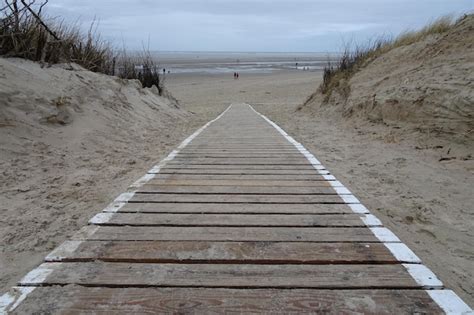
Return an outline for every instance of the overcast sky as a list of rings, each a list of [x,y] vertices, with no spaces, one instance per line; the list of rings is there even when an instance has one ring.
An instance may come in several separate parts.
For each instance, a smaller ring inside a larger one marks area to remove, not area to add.
[[[99,29],[103,36],[118,46],[125,42],[129,49],[139,49],[150,40],[150,49],[155,50],[182,51],[255,51],[278,52],[325,52],[341,50],[344,42],[356,41],[362,42],[381,34],[395,35],[407,29],[418,28],[440,16],[448,14],[459,14],[474,11],[474,0],[274,0],[50,0],[48,14],[64,18],[71,23],[78,22],[85,27],[96,17],[100,21]]]

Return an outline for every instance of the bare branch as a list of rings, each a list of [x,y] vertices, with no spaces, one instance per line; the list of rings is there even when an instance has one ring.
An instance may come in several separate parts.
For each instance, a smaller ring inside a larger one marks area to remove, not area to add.
[[[25,0],[20,0],[27,9],[37,20],[46,30],[48,32],[57,40],[60,40],[56,33],[49,28],[38,15],[28,4],[26,4]],[[17,0],[13,0],[15,1]]]
[[[49,0],[45,0],[40,6],[39,10],[38,11],[38,16],[41,16],[41,13],[44,6],[48,4]]]

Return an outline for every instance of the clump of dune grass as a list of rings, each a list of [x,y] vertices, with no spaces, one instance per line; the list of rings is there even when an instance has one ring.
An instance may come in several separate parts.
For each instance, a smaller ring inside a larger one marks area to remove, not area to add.
[[[134,57],[129,57],[125,50],[119,54],[110,43],[102,39],[97,30],[97,23],[93,22],[87,32],[82,32],[77,25],[68,25],[62,21],[43,17],[42,11],[48,0],[38,3],[34,0],[5,0],[2,8],[0,5],[0,56],[9,57],[17,57],[39,62],[43,64],[76,63],[88,70],[109,75],[116,75],[125,79],[138,79],[144,88],[156,86],[161,96],[163,89],[163,81],[160,75],[155,62],[148,50]]]
[[[109,74],[113,73],[113,50],[110,44],[103,40],[97,32],[94,22],[87,33],[83,34],[77,26],[69,26],[62,22],[43,18],[41,11],[48,1],[36,5],[34,1],[25,2],[25,0],[18,1],[14,0],[6,0],[5,4],[0,13],[0,55],[7,57],[18,57],[50,64],[65,62],[74,62],[91,71]]]
[[[343,94],[348,94],[348,88],[347,81],[360,69],[379,56],[395,48],[412,44],[421,40],[431,35],[441,34],[452,28],[455,23],[451,16],[446,16],[438,19],[419,30],[415,31],[407,31],[395,38],[387,36],[383,36],[364,45],[356,45],[353,47],[346,46],[342,54],[336,62],[329,62],[323,71],[323,81],[318,90],[328,99],[334,89],[339,87]]]
[[[144,88],[149,88],[156,86],[160,95],[162,95],[164,88],[164,81],[160,73],[160,68],[155,62],[148,49],[144,49],[142,52],[131,57],[124,49],[118,58],[117,65],[117,74],[120,78],[127,79],[138,79]]]

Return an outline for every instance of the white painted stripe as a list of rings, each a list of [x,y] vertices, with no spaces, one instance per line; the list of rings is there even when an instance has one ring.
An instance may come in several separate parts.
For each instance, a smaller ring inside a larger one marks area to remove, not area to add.
[[[474,314],[474,310],[465,303],[453,291],[449,290],[426,290],[427,293],[439,306],[447,315],[470,315]]]
[[[360,204],[348,204],[348,205],[352,210],[355,213],[362,214],[366,213],[370,213],[370,212],[364,205]]]
[[[369,227],[369,228],[372,232],[380,241],[385,243],[392,242],[401,242],[399,238],[392,232],[388,229],[384,227]]]
[[[97,214],[92,218],[89,220],[89,224],[97,225],[104,224],[110,221],[111,219],[115,214],[115,213],[106,212],[102,212]]]
[[[382,222],[375,216],[371,214],[364,215],[366,216],[361,217],[362,221],[369,227],[383,226]]]
[[[345,186],[340,182],[336,180],[334,181],[328,181],[329,184],[333,187],[344,187],[345,189]]]
[[[348,194],[346,195],[353,194],[345,187],[336,187],[338,186],[334,187],[333,185],[334,190],[340,195],[344,195]]]
[[[12,287],[10,291],[1,296],[0,297],[0,315],[5,315],[15,310],[21,302],[23,302],[26,297],[37,288],[35,287]]]
[[[25,286],[32,286],[42,284],[53,271],[59,267],[62,263],[44,263],[39,266],[31,271],[24,277],[19,281],[20,285]]]
[[[323,175],[323,178],[328,181],[336,180],[336,178],[332,175]]]
[[[115,202],[120,202],[125,203],[129,201],[134,196],[135,192],[125,192],[127,193],[123,193],[117,197],[114,201]]]
[[[395,258],[399,261],[405,263],[421,263],[421,262],[420,258],[403,243],[384,243],[384,244],[390,251]]]
[[[152,179],[156,176],[154,173],[149,172],[139,179],[128,188],[138,188],[142,186]]]
[[[443,284],[430,269],[423,265],[419,264],[401,264],[406,268],[408,272],[414,279],[421,286],[426,289],[438,289],[443,287]]]
[[[344,202],[350,204],[360,204],[360,202],[356,197],[351,194],[349,195],[339,195]]]
[[[63,260],[69,254],[71,254],[76,251],[79,246],[84,242],[82,241],[66,241],[56,248],[50,253],[45,257],[45,261],[48,262],[55,262]]]
[[[119,209],[123,207],[126,203],[120,202],[113,202],[107,206],[103,211],[103,212],[107,212],[114,213],[118,212]]]

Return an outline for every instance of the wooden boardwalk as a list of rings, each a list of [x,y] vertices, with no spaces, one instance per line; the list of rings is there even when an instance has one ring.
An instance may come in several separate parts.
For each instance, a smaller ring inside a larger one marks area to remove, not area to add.
[[[103,211],[90,220],[90,224],[47,256],[44,263],[25,276],[15,288],[0,298],[0,313],[118,313],[129,314],[152,313],[300,313],[440,314],[444,313],[467,314],[473,311],[453,292],[447,290],[431,271],[420,262],[419,258],[374,216],[303,147],[272,122],[245,104],[236,104],[195,133]]]

